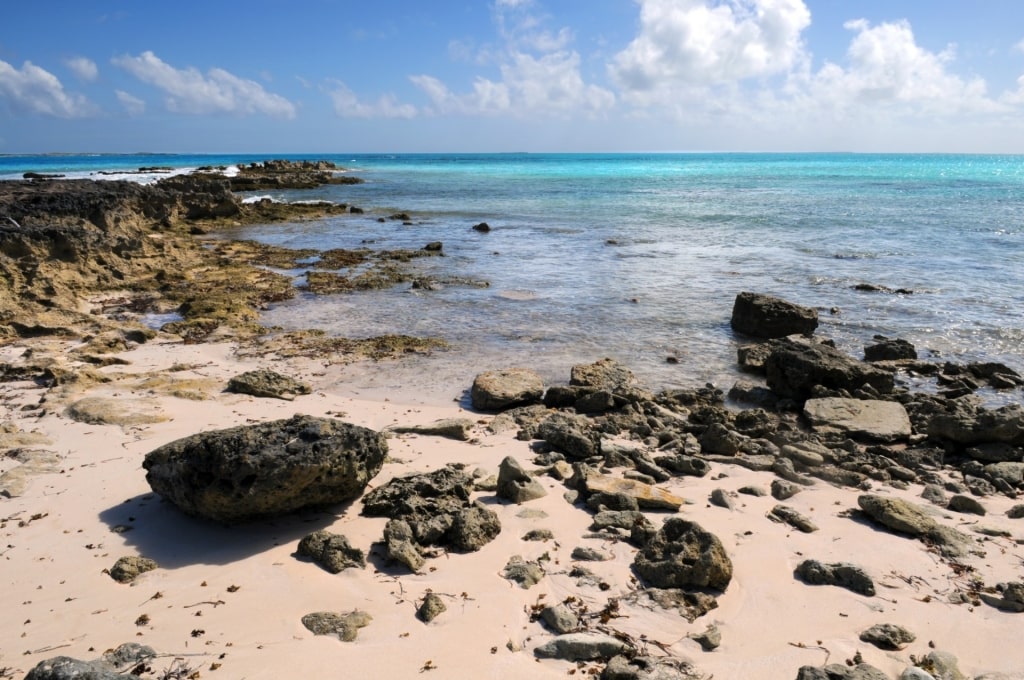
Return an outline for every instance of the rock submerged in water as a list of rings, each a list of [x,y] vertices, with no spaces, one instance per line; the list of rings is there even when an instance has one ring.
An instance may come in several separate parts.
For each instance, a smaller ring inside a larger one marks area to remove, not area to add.
[[[388,450],[384,436],[375,431],[334,419],[297,415],[288,419],[201,433],[169,443],[148,453],[143,464],[151,488],[189,514],[221,522],[232,523],[285,514],[304,508],[340,503],[360,496],[368,482],[380,471]]]

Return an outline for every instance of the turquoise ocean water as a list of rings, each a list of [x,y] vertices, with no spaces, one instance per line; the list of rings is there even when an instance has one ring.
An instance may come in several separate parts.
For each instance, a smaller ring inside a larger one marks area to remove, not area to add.
[[[435,291],[412,290],[407,284],[393,290],[316,298],[303,296],[268,310],[264,322],[287,327],[317,327],[344,336],[361,337],[390,332],[445,337],[454,350],[383,371],[354,370],[348,379],[368,389],[406,387],[447,392],[468,384],[480,369],[530,365],[551,380],[565,381],[571,365],[608,356],[624,361],[653,388],[714,384],[728,388],[737,377],[734,369],[737,341],[728,325],[735,293],[746,290],[768,293],[820,309],[820,332],[857,357],[876,334],[911,340],[923,356],[959,361],[995,360],[1024,372],[1024,156],[813,154],[547,154],[305,155],[294,157],[330,159],[367,181],[363,184],[269,193],[276,200],[329,199],[363,207],[365,214],[327,220],[253,228],[243,235],[281,245],[322,249],[419,247],[430,241],[443,241],[446,259],[419,261],[426,274],[486,280],[488,288],[451,285]],[[0,180],[31,171],[103,178],[94,172],[164,166],[182,169],[264,160],[267,156],[141,155],[123,156],[0,156]],[[853,287],[864,283],[913,293],[862,292]],[[377,219],[401,211],[411,214],[413,225]],[[488,234],[470,228],[483,220],[493,228]],[[144,182],[156,176],[128,175]]]

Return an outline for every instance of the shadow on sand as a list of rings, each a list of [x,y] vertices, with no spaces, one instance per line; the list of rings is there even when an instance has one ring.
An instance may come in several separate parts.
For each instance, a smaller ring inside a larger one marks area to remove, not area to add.
[[[301,511],[284,516],[231,525],[226,525],[186,515],[170,502],[152,492],[131,498],[100,513],[99,518],[116,533],[121,534],[127,544],[135,547],[142,556],[155,560],[163,568],[170,569],[197,564],[218,565],[230,564],[280,545],[295,544],[307,534],[329,527],[347,512],[351,503],[339,504],[328,509]]]

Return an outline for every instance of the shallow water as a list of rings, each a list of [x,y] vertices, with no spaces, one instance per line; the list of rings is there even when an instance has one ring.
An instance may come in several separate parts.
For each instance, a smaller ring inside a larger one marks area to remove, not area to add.
[[[397,362],[386,370],[354,368],[344,374],[353,387],[458,394],[480,370],[515,365],[535,367],[550,381],[566,381],[571,365],[611,356],[630,366],[653,389],[714,383],[727,388],[735,379],[736,339],[728,326],[733,300],[743,290],[771,293],[820,310],[820,332],[857,357],[876,334],[909,339],[923,356],[959,361],[993,360],[1024,369],[1024,156],[797,154],[558,155],[552,154],[440,155],[325,156],[367,181],[360,185],[331,185],[310,191],[258,192],[280,200],[332,200],[361,206],[367,213],[324,220],[247,229],[243,236],[297,248],[415,247],[442,240],[447,257],[416,261],[425,274],[486,280],[489,288],[449,286],[437,291],[398,289],[321,297],[304,296],[268,309],[264,322],[285,327],[315,327],[354,338],[392,332],[445,338],[454,348],[423,361]],[[0,177],[12,177],[24,170],[90,172],[112,160],[48,157],[45,166],[32,165],[34,157],[1,157]],[[227,165],[261,159],[257,156],[117,157],[117,167]],[[867,293],[852,289],[858,283],[912,290],[913,294]],[[377,220],[396,212],[409,212],[414,224]],[[487,234],[470,228],[483,220],[493,228]]]

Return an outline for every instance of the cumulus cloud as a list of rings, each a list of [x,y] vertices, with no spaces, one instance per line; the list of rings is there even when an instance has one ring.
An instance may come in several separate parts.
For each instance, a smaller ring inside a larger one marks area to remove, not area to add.
[[[368,103],[361,101],[357,95],[341,81],[331,80],[328,93],[333,103],[336,114],[343,118],[358,118],[369,119],[376,118],[409,119],[414,118],[417,114],[417,110],[414,106],[400,103],[393,95],[387,94],[380,97],[376,102]]]
[[[846,67],[827,62],[811,79],[809,87],[817,100],[832,107],[872,106],[895,106],[910,110],[947,114],[965,111],[992,110],[995,104],[987,97],[985,81],[980,78],[964,79],[948,70],[955,58],[955,49],[952,45],[938,53],[927,50],[917,44],[910,24],[905,21],[887,22],[872,26],[867,20],[859,19],[847,22],[844,26],[855,33],[846,54]]]
[[[96,63],[85,57],[74,57],[65,61],[66,66],[72,70],[81,80],[89,82],[96,80],[98,76],[98,69]]]
[[[257,82],[237,77],[224,69],[212,68],[204,75],[195,68],[178,69],[162,61],[150,50],[137,56],[123,55],[112,60],[115,65],[127,71],[140,80],[167,92],[166,106],[170,111],[193,114],[227,113],[239,115],[246,115],[259,113],[274,117],[290,119],[296,116],[296,106],[284,97],[268,92]]]
[[[649,91],[663,87],[709,85],[785,73],[803,58],[802,32],[810,23],[811,13],[801,0],[733,0],[727,3],[720,0],[640,0],[640,31],[636,38],[612,60],[609,69],[611,77],[626,91]]]
[[[121,90],[115,90],[115,95],[127,113],[131,116],[139,116],[145,112],[146,105],[144,101],[128,93]]]
[[[13,112],[28,113],[35,113],[65,118],[71,118],[87,115],[92,112],[92,107],[84,97],[66,92],[59,79],[51,73],[27,61],[23,63],[21,69],[17,69],[7,62],[0,60],[0,98]]]

